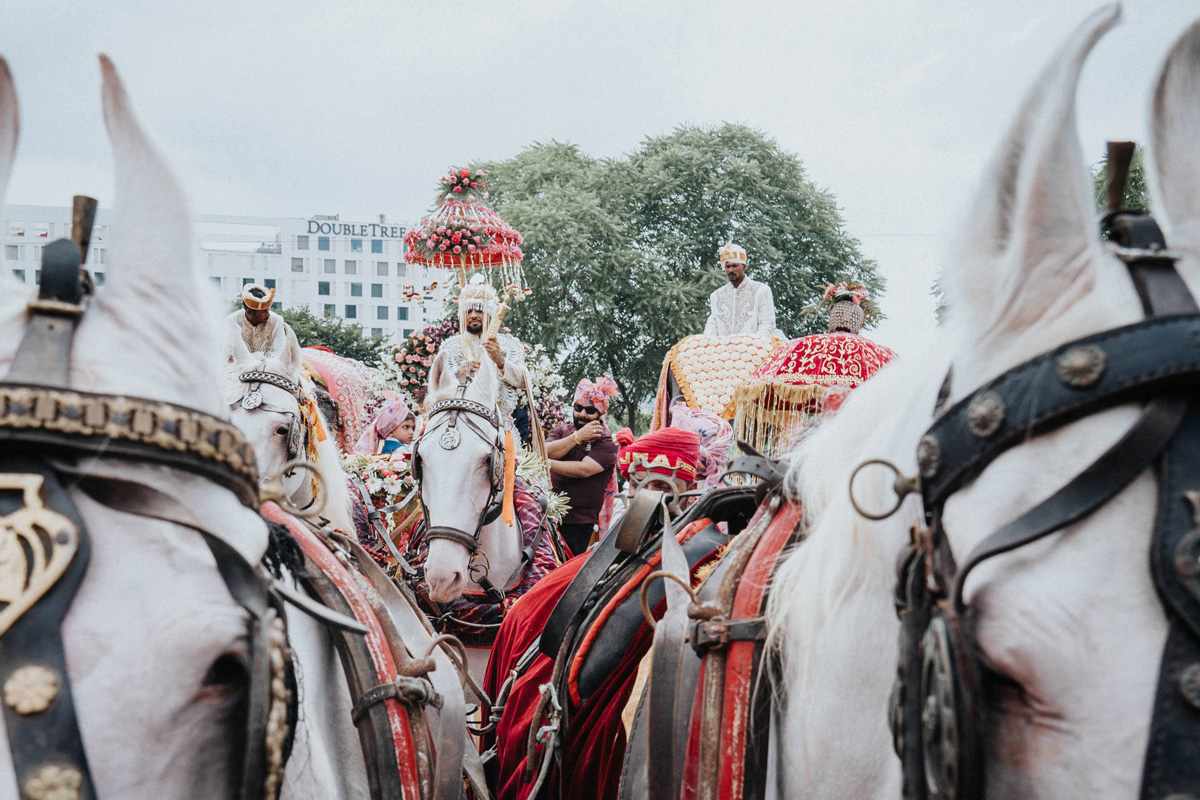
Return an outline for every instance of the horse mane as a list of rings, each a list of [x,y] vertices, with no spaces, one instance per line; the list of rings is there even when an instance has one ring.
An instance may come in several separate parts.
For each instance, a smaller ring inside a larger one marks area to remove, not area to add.
[[[806,534],[801,545],[786,554],[773,580],[768,609],[768,648],[774,655],[774,679],[786,674],[788,658],[803,657],[801,675],[810,675],[808,658],[823,626],[845,601],[863,591],[875,591],[888,598],[894,583],[894,555],[902,541],[888,542],[887,534],[905,530],[919,518],[919,506],[910,497],[895,517],[883,522],[871,522],[857,513],[850,502],[849,479],[854,469],[867,458],[887,458],[906,475],[915,474],[915,443],[931,420],[936,390],[949,363],[942,349],[925,347],[912,359],[897,359],[853,392],[839,413],[819,425],[786,457],[790,464],[783,488],[788,499],[802,504]],[[893,502],[892,475],[883,468],[864,470],[855,482],[855,497],[866,508],[883,510]]]

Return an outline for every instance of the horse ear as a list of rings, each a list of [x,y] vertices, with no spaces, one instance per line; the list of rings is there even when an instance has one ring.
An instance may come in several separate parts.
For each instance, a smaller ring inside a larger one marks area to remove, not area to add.
[[[114,203],[109,280],[95,302],[96,312],[85,317],[83,325],[94,327],[94,335],[77,337],[75,346],[87,355],[73,359],[84,370],[79,379],[92,388],[142,392],[146,396],[207,409],[219,408],[221,379],[218,363],[221,350],[215,340],[209,297],[193,264],[192,233],[189,211],[178,182],[134,116],[129,97],[111,61],[101,54],[103,114],[114,154],[116,199]],[[92,352],[92,341],[104,341],[103,352]],[[120,348],[111,347],[115,340],[123,343]]]
[[[967,223],[966,238],[955,266],[945,272],[952,318],[977,342],[1009,337],[1053,316],[1063,303],[1086,294],[1094,282],[1101,251],[1095,220],[1096,212],[1076,128],[1076,90],[1083,64],[1096,43],[1119,20],[1120,8],[1114,4],[1095,12],[1077,29],[1035,81],[987,172]]]
[[[1191,270],[1200,256],[1200,19],[1183,33],[1171,49],[1163,65],[1152,99],[1150,127],[1149,176],[1155,207],[1168,230],[1170,247],[1186,252],[1191,258]],[[1200,284],[1193,282],[1193,289],[1200,289]]]
[[[19,134],[19,105],[14,82],[7,61],[0,56],[0,206],[2,206],[11,172]],[[6,295],[11,290],[16,290],[19,285],[12,277],[9,269],[2,269],[0,273],[0,287],[4,287]],[[26,298],[24,294],[20,294],[23,302]]]

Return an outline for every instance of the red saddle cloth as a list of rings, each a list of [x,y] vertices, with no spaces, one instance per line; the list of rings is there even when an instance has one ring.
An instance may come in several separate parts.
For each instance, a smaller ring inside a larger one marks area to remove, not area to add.
[[[643,623],[629,642],[619,664],[579,707],[571,706],[568,729],[560,732],[564,781],[553,767],[542,797],[560,798],[560,784],[570,786],[569,800],[598,800],[617,796],[627,741],[621,716],[635,685],[639,663],[649,649],[653,631]],[[551,680],[554,660],[540,653],[521,677],[514,682],[496,730],[481,743],[484,750],[494,743],[498,754],[488,765],[488,780],[496,800],[526,800],[534,782],[524,778],[529,730],[540,696],[539,687]],[[494,698],[516,663],[540,634],[556,605],[591,552],[568,561],[539,582],[513,605],[499,630],[486,671],[483,690]],[[706,519],[695,522],[676,535],[683,539],[712,522]],[[570,703],[569,697],[563,694],[559,702]],[[661,617],[662,603],[653,613]],[[651,570],[643,568],[638,577]]]

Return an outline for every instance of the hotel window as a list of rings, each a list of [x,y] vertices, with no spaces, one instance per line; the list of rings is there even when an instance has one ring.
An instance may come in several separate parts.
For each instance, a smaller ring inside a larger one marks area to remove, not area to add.
[[[5,258],[8,260],[21,260],[21,255],[20,251],[22,248],[17,245],[5,245]]]
[[[283,307],[281,302],[273,302],[271,308],[276,311],[281,311]]]
[[[349,293],[351,297],[362,297],[362,283],[349,283],[350,292]]]
[[[345,274],[350,275],[354,275],[358,274],[357,266],[358,262],[354,260],[346,260],[345,263]]]
[[[371,297],[376,298],[382,298],[384,295],[384,288],[382,284],[371,284]]]
[[[397,263],[396,277],[406,277],[408,273],[407,272],[407,265],[404,263]]]
[[[291,269],[293,273],[301,273],[305,272],[305,259],[297,257],[293,257],[291,260]]]
[[[42,245],[32,245],[31,247],[32,257],[34,261],[40,263],[42,254]]]
[[[102,248],[96,248],[94,251],[94,258],[96,264],[106,264],[106,249]]]
[[[363,239],[350,239],[350,251],[359,253],[363,252]]]
[[[107,237],[107,225],[98,225],[93,228],[92,240],[95,242],[99,242],[106,241]]]
[[[357,319],[357,305],[345,305],[344,307],[345,311],[344,318],[347,319]]]
[[[253,278],[243,278],[242,281],[242,285],[244,286],[254,283]]]
[[[388,262],[376,262],[376,276],[388,276],[389,272],[389,266]]]
[[[413,333],[413,329],[407,329],[407,328],[403,330],[402,335],[405,339],[406,338],[410,337]]]
[[[383,337],[383,328],[372,328],[372,337]]]
[[[377,320],[388,320],[388,306],[377,306]]]
[[[25,237],[25,223],[21,222],[12,222],[10,221],[7,226],[7,235],[13,237]]]
[[[22,269],[13,269],[12,274],[14,278],[23,283],[26,281],[26,270]]]
[[[326,274],[336,274],[336,259],[323,259],[323,272]]]
[[[323,251],[331,251],[331,242],[330,237],[324,236],[318,236],[318,250]]]
[[[215,288],[219,291],[222,289],[222,277],[211,276],[210,281]]]
[[[323,313],[325,317],[334,317],[336,314],[336,306],[333,304],[323,304]]]
[[[320,281],[318,284],[318,296],[329,296],[331,293],[331,283],[327,281]]]
[[[41,223],[33,223],[33,236],[36,238],[48,238],[50,233],[50,223],[41,222]]]
[[[305,235],[297,235],[296,240],[296,250],[309,250],[309,236]]]
[[[409,307],[397,307],[397,315],[396,319],[399,321],[409,320]]]
[[[384,251],[383,244],[383,240],[377,239],[373,239],[371,242],[371,253],[378,254],[382,254]]]
[[[263,279],[263,286],[268,289],[277,288],[276,281],[275,279]]]
[[[97,286],[104,286],[106,278],[105,273],[101,272],[94,273],[94,278]]]

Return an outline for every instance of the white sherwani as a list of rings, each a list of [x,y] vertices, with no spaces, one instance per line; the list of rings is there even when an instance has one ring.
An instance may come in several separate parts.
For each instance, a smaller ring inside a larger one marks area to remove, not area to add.
[[[527,374],[524,348],[520,341],[511,335],[497,334],[497,341],[505,361],[504,368],[501,372],[497,404],[503,424],[507,429],[512,423],[512,414],[525,390],[527,379]],[[463,364],[490,358],[483,348],[480,335],[461,333],[447,338],[441,345],[430,369],[429,378],[429,393],[432,394],[443,382],[456,382],[458,371]]]
[[[710,311],[704,331],[705,336],[728,336],[740,334],[757,334],[771,336],[776,335],[775,312],[772,292],[769,286],[744,276],[741,284],[736,288],[728,282],[710,294]]]
[[[281,316],[271,313],[267,321],[261,325],[256,326],[247,321],[244,309],[233,312],[226,317],[228,331],[227,362],[234,364],[252,359],[275,358],[298,370],[303,358],[294,332]]]

